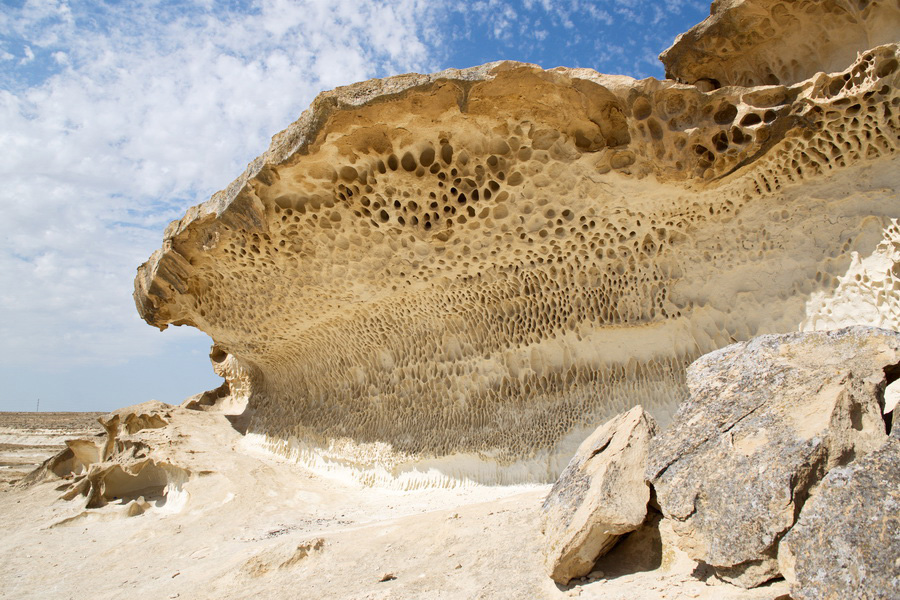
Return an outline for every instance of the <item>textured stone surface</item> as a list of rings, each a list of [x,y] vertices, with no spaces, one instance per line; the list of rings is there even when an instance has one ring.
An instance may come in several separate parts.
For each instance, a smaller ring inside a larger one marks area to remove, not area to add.
[[[692,364],[688,371],[689,400],[681,405],[670,427],[652,441],[647,472],[664,515],[672,519],[682,547],[694,558],[716,567],[718,575],[744,586],[754,586],[777,575],[777,543],[794,523],[811,490],[829,470],[875,450],[887,439],[881,404],[887,379],[885,372],[900,364],[900,333],[856,326],[831,332],[763,336],[710,353]]]
[[[900,171],[895,160],[900,128],[897,45],[870,48],[841,71],[781,87],[729,87],[711,92],[673,82],[602,75],[588,69],[544,69],[508,61],[465,70],[369,81],[322,94],[233,184],[168,227],[162,247],[137,273],[135,299],[141,315],[152,325],[192,324],[211,335],[229,387],[196,402],[201,406],[233,392],[247,400],[250,438],[315,468],[348,470],[368,483],[384,481],[403,487],[475,480],[496,483],[554,480],[593,425],[640,403],[663,424],[685,394],[684,367],[701,354],[759,334],[862,323],[900,327],[897,269]]]
[[[165,443],[172,434],[170,424],[173,414],[188,411],[156,401],[144,403],[120,409],[98,419],[105,431],[105,437],[66,440],[67,449],[53,456],[19,483],[20,487],[29,487],[42,482],[61,478],[68,482],[56,489],[63,492],[60,499],[70,501],[81,498],[85,509],[99,509],[111,503],[124,505],[126,516],[139,516],[154,507],[169,505],[169,510],[186,499],[182,488],[191,476],[191,471],[177,464],[172,458]]]
[[[900,7],[895,0],[808,0],[794,1],[772,0],[719,0],[713,2],[710,17],[680,36],[672,46],[659,57],[666,66],[666,76],[687,83],[699,83],[717,86],[789,85],[811,77],[820,72],[828,73],[842,70],[856,58],[859,53],[881,44],[896,42],[900,36]]]
[[[636,530],[646,518],[650,489],[644,480],[649,442],[657,430],[656,422],[639,405],[615,417],[600,427],[584,441],[551,490],[542,507],[542,526],[545,537],[545,568],[556,583],[567,584],[571,579],[589,574],[596,560],[612,547],[621,535]]]
[[[798,521],[781,542],[778,554],[779,565],[784,576],[791,584],[791,595],[796,600],[819,600],[852,598],[881,599],[886,600],[900,598],[900,440],[891,436],[881,448],[847,465],[830,471],[801,513]]]

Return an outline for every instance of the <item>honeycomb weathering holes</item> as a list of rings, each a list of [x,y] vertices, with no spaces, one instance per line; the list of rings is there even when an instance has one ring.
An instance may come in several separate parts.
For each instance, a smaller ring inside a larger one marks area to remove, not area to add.
[[[859,321],[840,300],[861,293],[870,294],[885,325],[897,322],[897,302],[871,283],[878,260],[857,267],[869,280],[844,279],[854,254],[891,254],[895,237],[887,215],[900,214],[896,194],[876,192],[897,179],[891,163],[898,141],[896,46],[873,49],[847,71],[789,87],[706,91],[652,79],[608,88],[566,74],[519,67],[496,77],[474,70],[465,83],[465,104],[444,84],[313,116],[322,123],[302,152],[273,162],[216,218],[188,218],[171,232],[173,246],[143,267],[136,283],[138,306],[152,323],[190,321],[211,335],[218,345],[210,358],[252,405],[251,430],[281,451],[314,463],[333,459],[369,477],[399,475],[429,461],[446,474],[489,481],[552,480],[582,433],[606,417],[640,402],[663,421],[684,394],[683,367],[701,353],[756,334]],[[540,87],[540,103],[521,90]],[[829,219],[822,217],[821,197],[829,202]]]

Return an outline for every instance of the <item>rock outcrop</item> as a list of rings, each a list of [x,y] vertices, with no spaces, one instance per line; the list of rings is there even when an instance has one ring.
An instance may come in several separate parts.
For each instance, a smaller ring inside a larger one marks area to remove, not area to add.
[[[623,534],[636,530],[645,520],[651,490],[644,479],[649,442],[657,430],[656,422],[639,405],[626,413],[619,415],[600,427],[584,441],[551,490],[542,507],[543,532],[546,538],[545,565],[548,573],[556,583],[567,584],[571,579],[589,574],[596,560],[612,547]]]
[[[685,560],[692,562],[694,575],[705,579],[710,575],[748,589],[782,576],[790,583],[793,598],[800,600],[851,598],[894,598],[900,588],[900,570],[896,561],[900,536],[896,513],[900,505],[900,433],[892,427],[892,415],[883,415],[886,388],[900,377],[900,333],[868,327],[853,327],[835,331],[763,336],[704,355],[688,368],[689,397],[679,408],[668,428],[654,437],[654,428],[638,407],[600,427],[582,446],[553,488],[543,506],[546,570],[560,585],[580,576],[583,583],[604,577],[602,573],[628,573],[643,555],[652,568]],[[632,532],[615,550],[596,563],[619,539],[616,534]],[[633,470],[646,462],[646,479],[655,495]]]
[[[587,69],[552,69],[504,61],[470,69],[369,81],[324,93],[230,186],[167,227],[162,247],[138,270],[134,296],[141,316],[154,326],[192,325],[210,334],[228,386],[197,405],[234,392],[247,399],[250,438],[315,467],[348,469],[367,482],[388,481],[403,487],[474,479],[488,482],[553,481],[593,425],[640,403],[662,424],[686,395],[684,367],[702,354],[754,335],[861,323],[900,327],[897,262],[900,171],[895,160],[900,130],[898,45],[891,43],[833,56],[823,72],[807,78],[805,66],[776,86],[707,88],[666,81],[602,75]],[[851,34],[877,45],[894,17],[885,3],[869,3]],[[816,28],[790,36],[818,44],[821,30],[844,31],[846,19],[824,2],[809,4]],[[818,60],[799,41],[781,51],[785,61]],[[701,31],[691,43],[719,39]]]
[[[69,501],[80,499],[85,509],[98,509],[113,503],[124,506],[125,516],[137,516],[154,507],[168,506],[169,511],[185,501],[184,484],[190,479],[191,471],[172,459],[166,440],[171,432],[161,430],[157,436],[150,432],[167,428],[174,412],[182,410],[156,401],[152,401],[115,411],[98,420],[105,430],[105,436],[92,439],[75,439],[66,441],[67,449],[50,458],[21,482],[20,486],[27,487],[43,481],[60,478],[66,482],[58,490],[62,491],[61,499]]]
[[[816,493],[804,507],[798,521],[781,542],[778,554],[780,570],[791,584],[791,596],[796,600],[859,598],[886,600],[900,597],[900,470],[900,440],[892,436],[882,447],[846,466],[835,468],[825,477]]]
[[[878,45],[897,42],[900,30],[900,6],[893,0],[842,0],[810,1],[759,0],[716,0],[712,4],[710,17],[678,37],[673,45],[659,57],[666,66],[666,76],[684,83],[697,84],[707,89],[728,86],[790,85],[809,78],[820,72],[829,73],[842,70],[862,53]]]
[[[647,472],[664,515],[672,520],[681,546],[693,558],[713,566],[719,576],[750,588],[778,575],[777,554],[779,541],[794,524],[809,495],[830,470],[876,450],[887,438],[882,412],[887,375],[900,365],[900,333],[856,327],[832,332],[761,336],[749,342],[732,345],[698,359],[688,370],[689,399],[680,406],[671,426],[652,441]]]

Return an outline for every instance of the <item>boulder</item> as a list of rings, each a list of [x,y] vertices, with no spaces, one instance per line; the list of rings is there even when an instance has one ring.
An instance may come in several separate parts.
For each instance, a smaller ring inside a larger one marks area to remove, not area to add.
[[[857,598],[886,600],[900,598],[900,477],[900,440],[892,436],[881,448],[843,467],[836,468],[829,472],[814,495],[805,506],[796,524],[780,543],[778,554],[779,568],[791,585],[791,595],[794,600],[815,600]]]
[[[545,552],[545,567],[553,580],[561,584],[590,573],[596,560],[610,549],[622,535],[638,528],[646,518],[650,489],[643,478],[649,442],[658,429],[654,420],[639,405],[615,417],[600,427],[584,441],[551,490],[542,507],[543,530],[546,537]]]
[[[812,489],[830,469],[845,464],[880,447],[887,437],[882,407],[887,375],[900,361],[900,333],[865,327],[852,327],[835,331],[764,336],[705,355],[690,366],[687,376],[690,398],[680,406],[670,427],[651,442],[647,478],[654,486],[663,515],[673,520],[680,546],[693,558],[713,566],[718,576],[748,588],[778,576],[776,553],[779,540],[792,527]]]

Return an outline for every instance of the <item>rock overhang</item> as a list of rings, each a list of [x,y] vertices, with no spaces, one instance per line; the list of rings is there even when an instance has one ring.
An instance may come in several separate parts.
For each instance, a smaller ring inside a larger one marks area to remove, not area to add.
[[[897,46],[871,49],[844,73],[819,76],[792,86],[732,87],[709,92],[674,82],[605,76],[586,69],[553,69],[511,62],[367,82],[325,93],[231,186],[168,227],[163,247],[138,272],[135,296],[140,314],[152,325],[191,324],[210,334],[216,343],[217,370],[252,403],[251,432],[263,435],[272,446],[314,464],[341,465],[376,478],[434,467],[442,475],[499,482],[553,479],[585,433],[607,416],[641,402],[663,422],[685,392],[683,367],[702,353],[759,333],[847,324],[865,317],[838,311],[834,293],[873,295],[882,326],[897,322],[897,303],[862,280],[844,281],[853,254],[892,253],[898,236],[889,218],[900,215],[892,157],[897,147]]]
[[[699,85],[705,89],[726,86],[791,85],[807,79],[820,72],[838,72],[853,62],[859,54],[879,45],[897,42],[900,26],[900,6],[890,0],[818,1],[749,0],[717,0],[712,3],[710,17],[679,36],[673,45],[659,56],[666,68],[666,76],[679,81]]]

